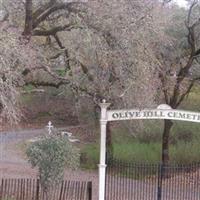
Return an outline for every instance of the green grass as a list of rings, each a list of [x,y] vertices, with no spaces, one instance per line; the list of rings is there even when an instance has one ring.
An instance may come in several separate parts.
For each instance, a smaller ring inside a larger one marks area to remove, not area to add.
[[[23,88],[25,92],[26,91],[28,93],[32,91],[35,87],[33,85],[29,84],[27,86],[26,84]]]
[[[81,154],[81,167],[87,169],[96,169],[99,162],[99,144],[92,144],[88,145],[83,148],[82,147]]]
[[[21,152],[24,159],[27,159],[26,152],[26,150],[31,143],[32,142],[26,141],[22,141],[24,142],[17,143],[16,146],[17,150],[19,150]]]
[[[150,144],[132,143],[133,144],[129,143],[130,144],[124,143],[118,144],[114,143],[113,147],[114,151],[114,157],[121,160],[121,161],[128,162],[159,162],[161,154],[160,153],[161,146],[160,145],[155,143]],[[82,167],[88,169],[95,169],[99,163],[99,144],[91,144],[93,145],[88,145],[84,148],[83,149],[81,154],[82,156]]]
[[[195,86],[194,86],[192,90],[188,96],[186,99],[185,97],[185,99],[180,106],[180,108],[186,109],[188,110],[192,110],[198,112],[200,111],[200,105],[199,107],[200,97],[200,86],[199,84]]]
[[[170,160],[175,163],[182,164],[189,164],[193,163],[200,162],[200,154],[199,156],[200,151],[200,147],[198,139],[190,142],[180,142],[175,145],[172,145],[170,148]]]
[[[135,137],[127,132],[129,132],[125,129],[122,129],[118,127],[112,130],[114,157],[121,160],[125,162],[147,162],[156,163],[161,161],[161,151],[162,137],[163,123],[158,123],[155,127],[153,123],[147,123],[148,127],[144,131],[140,133]],[[180,164],[185,164],[197,162],[200,162],[200,158],[199,154],[200,150],[200,124],[196,123],[175,121],[171,132],[170,141],[170,162]],[[85,161],[83,167],[88,169],[92,169],[97,168],[97,164],[99,163],[99,140],[95,144],[87,145],[82,149],[82,153],[85,157]]]
[[[151,144],[144,143],[135,142],[131,143],[121,143],[119,144],[115,143],[113,144],[114,154],[114,158],[118,159],[124,162],[128,162],[149,163],[157,163],[161,161],[161,144],[159,143],[149,143]],[[170,163],[185,164],[189,164],[197,162],[200,162],[200,155],[199,157],[200,148],[199,141],[191,141],[191,142],[184,143],[186,142],[180,142],[175,145],[170,145]],[[99,162],[99,144],[91,144],[93,145],[89,145],[83,149],[82,154],[83,156],[84,154],[84,162],[81,166],[84,168],[89,169],[96,169]]]
[[[43,111],[37,113],[37,119],[39,119],[52,116],[53,115],[49,112],[44,111],[42,112]]]
[[[115,144],[113,145],[114,153],[114,157],[121,160],[121,161],[128,162],[158,162],[160,161],[161,153],[161,145],[157,143],[152,143],[148,144],[144,143],[135,142],[126,144],[128,143]]]

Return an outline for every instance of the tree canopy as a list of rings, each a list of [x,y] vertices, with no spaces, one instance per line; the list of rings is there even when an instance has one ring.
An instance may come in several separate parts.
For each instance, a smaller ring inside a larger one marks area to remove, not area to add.
[[[0,109],[2,121],[9,118],[11,122],[19,120],[19,113],[17,98],[22,86],[31,84],[35,87],[50,86],[58,88],[63,85],[69,87],[77,97],[86,96],[96,104],[102,99],[105,98],[113,103],[112,107],[152,107],[162,102],[168,104],[173,108],[177,108],[189,93],[195,83],[200,78],[199,69],[200,40],[199,35],[200,22],[199,15],[199,0],[189,1],[188,8],[181,8],[166,1],[152,0],[138,0],[134,1],[128,0],[76,1],[52,0],[38,1],[34,0],[16,1],[6,0],[3,5],[0,19],[1,33],[0,39],[1,47],[0,92]],[[172,121],[166,120],[163,135],[163,152],[167,152],[163,159],[168,160],[169,133],[172,126]]]

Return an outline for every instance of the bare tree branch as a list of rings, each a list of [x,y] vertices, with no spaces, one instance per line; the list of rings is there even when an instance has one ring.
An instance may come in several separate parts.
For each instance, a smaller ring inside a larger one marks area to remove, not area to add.
[[[178,98],[176,105],[174,106],[177,107],[182,103],[182,102],[185,98],[190,92],[192,88],[193,87],[196,80],[192,80],[188,87],[187,88],[187,89],[184,93],[180,94],[179,100]]]
[[[32,5],[33,7],[32,0],[26,0],[25,8],[26,12],[25,25],[23,35],[30,36],[32,35],[33,25],[32,8],[33,10]]]
[[[44,5],[39,7],[33,14],[33,18],[36,19],[37,18],[43,13],[55,4],[57,2],[55,0],[51,0]]]
[[[81,11],[77,8],[77,6],[82,5],[84,4],[80,2],[73,2],[69,3],[69,2],[67,3],[58,3],[54,4],[50,7],[49,7],[41,13],[40,14],[38,17],[34,18],[33,27],[33,29],[37,27],[40,23],[47,19],[48,16],[55,12],[59,10],[67,10],[69,14],[72,13],[77,13]]]
[[[74,24],[68,24],[63,26],[53,27],[52,29],[46,30],[40,30],[36,29],[33,31],[33,35],[36,36],[48,36],[52,35],[52,36],[56,35],[57,32],[66,31],[71,31],[72,29],[79,28]]]
[[[187,29],[188,29],[188,33],[187,37],[189,45],[190,45],[190,54],[187,61],[186,65],[180,69],[177,75],[176,83],[173,90],[173,93],[170,100],[170,105],[175,108],[179,105],[180,105],[181,101],[183,101],[184,97],[189,93],[193,85],[193,80],[186,91],[186,95],[185,93],[181,94],[180,88],[183,81],[187,76],[190,69],[192,68],[195,57],[196,56],[200,53],[199,50],[200,49],[196,50],[196,42],[195,29],[199,24],[199,19],[192,25],[190,26],[191,17],[192,11],[194,7],[197,3],[197,1],[193,1],[189,9],[188,14],[186,25]]]

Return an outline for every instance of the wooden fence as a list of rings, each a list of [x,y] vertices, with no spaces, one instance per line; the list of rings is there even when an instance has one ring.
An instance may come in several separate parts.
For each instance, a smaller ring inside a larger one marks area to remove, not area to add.
[[[92,198],[92,184],[91,182],[69,181],[65,180],[63,181],[59,184],[51,188],[47,195],[42,191],[39,179],[1,179],[0,182],[0,200],[91,200]]]

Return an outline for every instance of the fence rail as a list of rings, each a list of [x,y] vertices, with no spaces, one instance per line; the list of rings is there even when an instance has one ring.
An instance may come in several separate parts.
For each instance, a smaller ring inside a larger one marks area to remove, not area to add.
[[[106,175],[106,200],[171,200],[200,200],[200,164],[182,165],[171,164],[165,166],[161,164],[135,163],[125,163],[121,161],[117,160],[113,160],[108,163]]]
[[[59,184],[51,188],[48,192],[49,193],[44,193],[41,188],[40,181],[37,179],[1,179],[0,182],[0,200],[54,200],[91,200],[92,198],[92,183],[90,182],[68,181],[66,180],[63,181]]]

